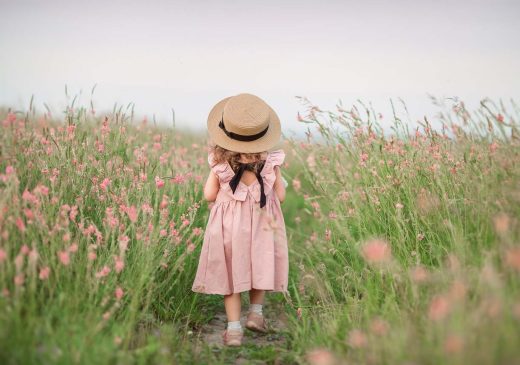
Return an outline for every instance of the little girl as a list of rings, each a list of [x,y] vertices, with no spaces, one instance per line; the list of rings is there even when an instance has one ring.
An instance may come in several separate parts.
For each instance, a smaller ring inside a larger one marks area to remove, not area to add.
[[[204,188],[205,199],[215,203],[211,208],[195,279],[192,288],[194,292],[224,295],[224,303],[228,320],[227,329],[222,333],[224,346],[241,346],[243,331],[240,321],[241,309],[241,292],[249,291],[250,305],[245,327],[251,330],[263,333],[267,333],[267,324],[262,314],[262,307],[265,291],[287,292],[288,276],[288,252],[285,225],[280,205],[285,197],[285,185],[282,180],[280,169],[285,157],[284,151],[280,149],[269,151],[278,143],[281,133],[279,118],[271,107],[258,97],[250,94],[240,94],[222,100],[213,107],[208,118],[208,132],[213,144],[207,157],[211,169]]]

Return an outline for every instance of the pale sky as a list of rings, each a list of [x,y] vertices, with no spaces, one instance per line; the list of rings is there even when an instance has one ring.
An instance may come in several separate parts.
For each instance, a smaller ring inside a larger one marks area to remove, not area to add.
[[[296,122],[296,113],[303,110],[294,95],[304,95],[323,108],[331,110],[340,98],[347,107],[359,98],[367,102],[372,101],[377,111],[389,115],[389,98],[404,98],[413,117],[420,118],[435,111],[426,94],[442,97],[459,96],[473,106],[483,97],[520,99],[520,1],[491,1],[347,1],[271,1],[105,1],[48,1],[0,0],[0,105],[26,107],[32,94],[41,110],[45,101],[58,112],[66,102],[64,87],[66,83],[71,94],[83,92],[82,100],[87,105],[91,86],[97,84],[94,100],[97,109],[111,108],[114,103],[136,103],[136,112],[171,123],[171,108],[175,108],[177,125],[198,129],[205,128],[207,115],[212,106],[222,98],[242,92],[250,92],[266,100],[280,115],[284,131],[301,131],[304,127]]]

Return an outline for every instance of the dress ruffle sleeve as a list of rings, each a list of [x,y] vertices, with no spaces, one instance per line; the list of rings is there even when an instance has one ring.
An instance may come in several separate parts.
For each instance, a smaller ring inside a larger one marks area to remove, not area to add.
[[[219,163],[215,162],[213,152],[208,153],[208,163],[211,169],[217,176],[219,180],[222,184],[226,183],[230,181],[234,175],[234,173],[228,163]]]
[[[271,151],[268,156],[261,174],[264,184],[265,193],[268,194],[272,189],[274,185],[276,178],[276,174],[274,170],[274,166],[280,166],[283,164],[285,157],[285,152],[281,149],[279,150]]]

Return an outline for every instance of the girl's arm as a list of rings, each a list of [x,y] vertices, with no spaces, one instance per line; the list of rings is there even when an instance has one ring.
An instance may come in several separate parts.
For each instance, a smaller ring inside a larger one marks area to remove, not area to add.
[[[217,194],[219,190],[219,183],[218,178],[213,171],[210,171],[204,189],[204,197],[207,201],[212,202],[216,200]]]
[[[278,165],[274,167],[276,178],[273,188],[278,198],[281,203],[285,200],[285,196],[286,192],[285,187],[282,180],[281,171]]]

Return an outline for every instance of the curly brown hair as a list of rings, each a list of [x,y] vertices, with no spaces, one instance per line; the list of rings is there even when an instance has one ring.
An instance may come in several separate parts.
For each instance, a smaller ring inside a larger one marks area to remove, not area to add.
[[[214,153],[214,162],[219,163],[228,162],[235,173],[238,169],[240,163],[254,163],[254,173],[259,172],[268,152],[267,151],[256,153],[243,153],[231,151],[224,148],[218,145],[210,146],[210,151]]]

